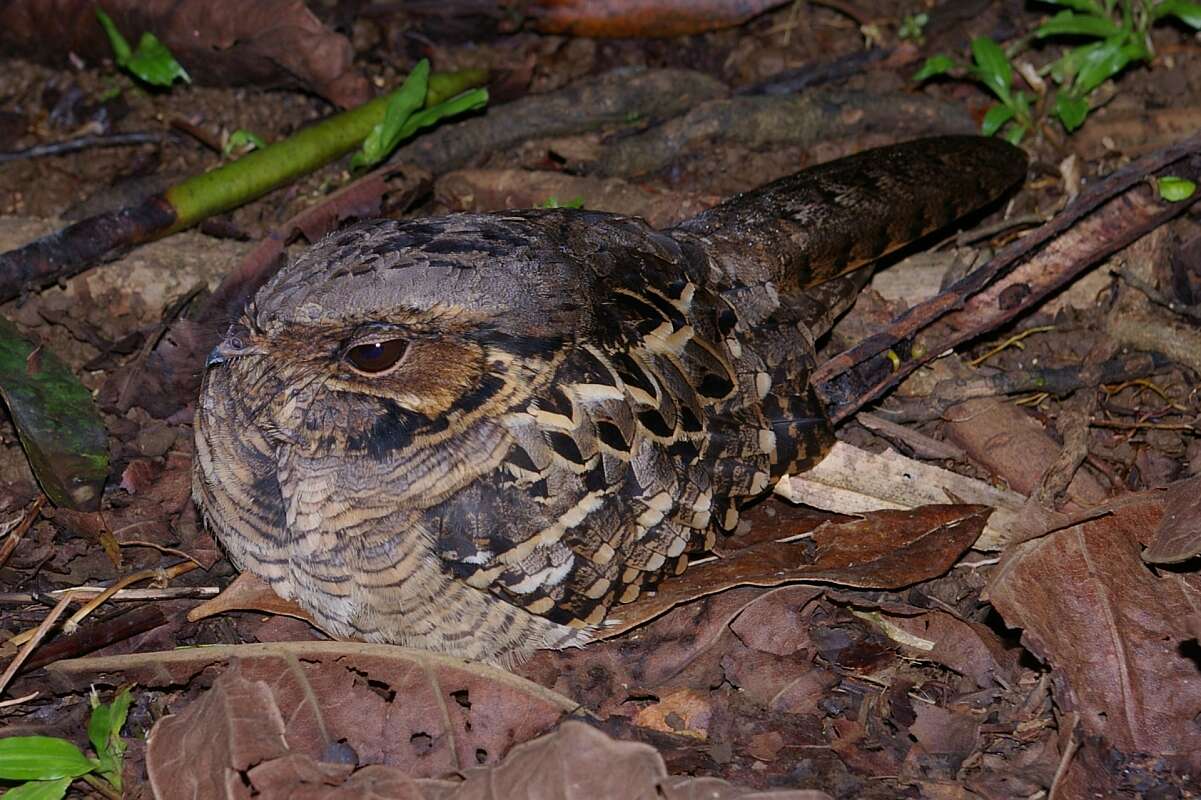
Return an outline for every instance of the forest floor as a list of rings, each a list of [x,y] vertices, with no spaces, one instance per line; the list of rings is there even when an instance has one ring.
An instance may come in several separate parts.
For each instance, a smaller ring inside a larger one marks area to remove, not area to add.
[[[333,641],[304,621],[254,606],[189,621],[187,614],[236,576],[191,504],[192,416],[202,363],[178,356],[195,348],[180,324],[268,236],[354,179],[345,158],[241,208],[0,306],[24,336],[57,353],[96,397],[109,437],[110,471],[100,512],[46,506],[11,421],[0,417],[0,521],[22,535],[0,563],[0,641],[40,625],[65,589],[103,586],[147,570],[146,580],[91,612],[75,632],[49,631],[0,698],[0,735],[64,736],[86,750],[91,686],[106,702],[120,685],[136,684],[125,729],[124,796],[180,796],[427,797],[737,797],[753,791],[810,790],[797,798],[1201,797],[1201,609],[1196,498],[1201,496],[1196,298],[1201,297],[1201,217],[1188,211],[1151,228],[1016,319],[958,346],[837,429],[852,462],[888,451],[959,475],[1008,507],[990,522],[955,489],[921,502],[919,487],[883,512],[832,502],[818,510],[773,497],[759,504],[721,555],[807,533],[797,558],[817,559],[829,537],[889,533],[863,567],[785,583],[762,577],[779,564],[752,553],[753,580],[697,574],[622,634],[573,651],[540,653],[509,673],[397,649]],[[724,198],[820,162],[919,135],[977,132],[995,99],[976,80],[911,78],[937,52],[966,62],[976,36],[1025,47],[1015,60],[1041,67],[1075,44],[1029,38],[1057,6],[1016,0],[789,2],[721,30],[664,38],[548,34],[475,2],[440,4],[339,3],[318,13],[327,36],[349,40],[351,80],[337,85],[290,73],[291,89],[257,85],[251,73],[235,88],[204,81],[148,91],[105,59],[69,52],[52,39],[30,49],[0,35],[0,154],[88,134],[155,132],[157,141],[0,162],[0,252],[223,163],[222,143],[238,129],[275,142],[337,109],[329,100],[394,87],[423,56],[438,70],[487,68],[492,99],[485,114],[503,121],[507,104],[597,81],[597,99],[631,110],[608,121],[574,124],[574,113],[495,138],[492,146],[457,161],[401,149],[376,210],[398,218],[574,202],[670,225]],[[825,357],[844,351],[1056,215],[1105,176],[1201,130],[1201,44],[1187,26],[1154,25],[1154,59],[1131,65],[1097,90],[1089,118],[1072,134],[1047,115],[1021,141],[1032,161],[1025,186],[971,221],[976,233],[946,232],[890,260],[820,348]],[[986,384],[1087,366],[1076,383],[1058,393],[1022,388],[954,394],[950,381]],[[626,67],[693,71],[634,97],[635,73],[607,82],[599,76]],[[1177,557],[1150,564],[1144,550],[1171,536]],[[211,2],[216,29],[246,4]],[[1037,97],[1037,75],[1018,85]],[[20,647],[0,643],[4,664]],[[71,791],[103,796],[79,781]]]

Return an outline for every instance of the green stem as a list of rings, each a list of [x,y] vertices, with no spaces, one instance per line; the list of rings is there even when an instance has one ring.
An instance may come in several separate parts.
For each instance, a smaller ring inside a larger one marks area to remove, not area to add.
[[[172,233],[191,226],[208,217],[236,208],[327,164],[358,147],[375,125],[383,119],[391,94],[387,94],[309,126],[288,138],[205,173],[189,178],[167,190],[164,195],[176,212],[176,221],[166,233]],[[454,73],[439,73],[431,76],[431,88],[427,97],[427,106],[448,96],[453,96],[487,79],[487,73],[480,70],[464,70]],[[436,81],[438,94],[432,89]]]
[[[79,777],[89,784],[95,790],[110,800],[122,800],[123,795],[119,792],[109,783],[93,773],[88,773]]]

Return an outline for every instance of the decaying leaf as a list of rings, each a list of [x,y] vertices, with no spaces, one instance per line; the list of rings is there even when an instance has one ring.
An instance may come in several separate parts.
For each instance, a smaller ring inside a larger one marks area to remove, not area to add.
[[[23,338],[11,323],[0,319],[0,391],[9,410],[35,476],[53,503],[84,512],[98,509],[108,466],[107,435],[88,391],[54,353]]]
[[[1141,561],[1139,539],[1155,529],[1162,515],[1162,493],[1145,493],[1141,504],[1129,503],[1114,508],[1111,514],[1015,547],[1003,560],[988,590],[989,599],[1008,625],[1022,629],[1022,643],[1066,678],[1057,702],[1061,708],[1078,710],[1085,732],[1100,736],[1121,750],[1183,755],[1201,753],[1201,731],[1195,723],[1201,713],[1201,675],[1190,652],[1200,634],[1197,616],[1201,595],[1187,577],[1171,573],[1153,574]]]
[[[349,40],[325,27],[302,0],[262,0],[252,3],[206,0],[104,0],[103,7],[121,30],[134,35],[152,31],[200,83],[224,85],[252,84],[308,88],[345,108],[367,100],[367,80],[351,67],[353,51]],[[95,0],[12,0],[0,7],[0,42],[6,49],[61,63],[69,52],[97,61],[112,56],[111,47],[94,14]]]
[[[783,4],[786,0],[688,0],[669,2],[662,0],[537,0],[524,8],[542,32],[592,37],[667,37],[684,36],[738,25],[759,14]]]
[[[230,611],[243,610],[255,611],[292,617],[299,619],[319,628],[310,614],[293,601],[283,599],[271,589],[266,582],[249,572],[243,572],[221,591],[219,595],[198,605],[189,611],[187,617],[190,622],[196,622],[205,618]]]
[[[1169,485],[1164,500],[1164,514],[1152,541],[1142,555],[1145,562],[1155,564],[1172,564],[1182,562],[1201,554],[1201,475]]]
[[[979,506],[951,505],[932,505],[909,511],[876,511],[862,519],[842,523],[824,522],[812,532],[812,545],[804,540],[784,543],[772,541],[762,542],[729,553],[717,560],[693,566],[681,576],[662,581],[656,591],[615,609],[600,638],[613,638],[683,603],[740,585],[773,586],[805,580],[865,588],[895,589],[910,585],[943,573],[976,541],[992,509]]]
[[[577,709],[577,703],[500,669],[394,646],[333,642],[294,642],[205,648],[59,661],[49,668],[59,684],[86,686],[114,674],[148,688],[178,685],[203,685],[216,668],[224,668],[224,677],[206,695],[158,722],[150,735],[147,762],[151,777],[158,785],[179,787],[181,765],[196,763],[200,749],[210,753],[202,765],[188,772],[199,797],[215,796],[200,787],[224,787],[230,776],[252,764],[298,754],[320,761],[338,760],[339,754],[353,754],[354,762],[389,764],[417,777],[437,776],[497,761],[515,745],[551,728],[565,714]],[[194,796],[177,788],[169,796]],[[217,738],[225,742],[218,748],[206,746]]]
[[[907,509],[933,503],[960,502],[992,506],[995,510],[974,548],[984,550],[1002,549],[1014,527],[1014,518],[1025,502],[1023,495],[903,456],[892,450],[877,454],[857,448],[844,442],[837,442],[826,457],[817,466],[803,474],[782,480],[776,487],[777,493],[791,501],[843,514],[855,514],[882,509]]]

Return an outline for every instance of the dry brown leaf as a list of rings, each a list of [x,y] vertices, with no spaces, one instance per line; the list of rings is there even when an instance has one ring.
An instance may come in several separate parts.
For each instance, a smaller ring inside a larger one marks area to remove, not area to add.
[[[703,741],[708,739],[708,727],[713,711],[709,692],[692,689],[682,689],[663,696],[659,701],[643,707],[634,716],[633,723],[645,728],[692,737]]]
[[[1143,554],[1144,561],[1155,564],[1172,564],[1182,562],[1201,554],[1201,476],[1194,477],[1174,483],[1168,487],[1164,499],[1164,515],[1149,546]]]
[[[342,107],[357,105],[370,97],[366,79],[352,68],[353,50],[348,39],[326,28],[301,0],[257,0],[251,4],[234,0],[105,0],[103,7],[129,41],[136,42],[144,31],[153,32],[186,68],[195,81],[218,85],[253,84],[270,87],[308,88]],[[0,6],[0,45],[9,50],[62,63],[69,52],[94,60],[113,57],[111,47],[95,16],[95,0],[13,0]]]
[[[890,624],[905,631],[910,635],[932,642],[932,649],[918,651],[911,647],[906,647],[912,656],[939,663],[960,674],[972,678],[980,688],[994,686],[999,680],[1006,685],[1013,683],[1018,666],[1019,650],[1008,650],[996,634],[985,625],[964,621],[940,609],[909,616],[885,614]]]
[[[189,622],[196,622],[211,616],[232,611],[255,611],[264,613],[288,616],[304,621],[319,629],[310,614],[293,601],[283,599],[277,594],[261,579],[249,572],[241,573],[215,597],[200,604],[189,611],[187,618]]]
[[[229,692],[203,698],[159,722],[152,731],[148,759],[152,774],[166,775],[195,755],[194,742],[217,736],[230,738],[233,727],[244,724],[262,732],[266,741],[254,741],[247,756],[236,742],[204,763],[205,775],[192,778],[200,785],[223,785],[222,771],[265,760],[258,750],[268,744],[279,757],[298,753],[320,761],[348,746],[360,762],[396,765],[412,776],[436,776],[499,760],[513,746],[550,728],[566,713],[578,708],[575,702],[500,669],[394,646],[331,642],[296,642],[231,646],[60,661],[50,667],[56,682],[82,688],[108,674],[149,687],[188,685],[222,667],[236,676],[222,684]],[[247,697],[246,702],[231,702],[229,693]],[[273,738],[276,731],[283,739],[282,748]]]
[[[618,741],[581,722],[567,721],[554,733],[517,747],[503,763],[493,768],[467,771],[464,783],[443,800],[510,800],[514,798],[546,798],[550,800],[606,800],[611,797],[626,800],[754,800],[830,800],[823,792],[761,792],[738,787],[713,778],[669,777],[662,758],[654,748],[641,743]]]
[[[775,586],[803,581],[812,581],[864,588],[897,589],[943,574],[978,537],[992,509],[965,505],[932,505],[908,511],[877,511],[851,522],[822,524],[811,534],[817,557],[811,558],[811,546],[804,541],[791,543],[765,542],[746,547],[716,561],[693,566],[682,575],[663,581],[654,593],[612,610],[610,622],[597,638],[613,638],[656,617],[678,605],[739,586]]]
[[[632,37],[667,37],[685,36],[738,25],[770,9],[784,4],[785,0],[534,0],[523,9],[532,19],[535,27],[542,32],[589,37],[627,38]]]
[[[1024,495],[1031,495],[1036,491],[1045,471],[1058,457],[1062,447],[1022,408],[996,398],[976,398],[954,406],[946,412],[949,438],[966,451],[970,457],[1007,483],[1010,488]],[[1105,501],[1108,492],[1088,470],[1080,470],[1075,475],[1066,493],[1068,510],[1077,510]]]
[[[815,467],[801,475],[791,476],[777,484],[776,492],[790,501],[842,514],[855,514],[884,509],[909,509],[932,503],[961,502],[991,506],[996,509],[974,547],[983,550],[1001,550],[1014,527],[1014,517],[1025,501],[1023,495],[904,456],[891,450],[878,454],[860,449],[844,442],[837,442],[826,457]]]
[[[1188,649],[1198,636],[1197,607],[1201,606],[1201,595],[1186,579],[1172,573],[1152,574],[1139,558],[1139,537],[1159,524],[1162,510],[1160,493],[1145,493],[1141,502],[1114,507],[1111,514],[1016,547],[1002,561],[988,590],[989,599],[1008,625],[1023,629],[1022,642],[1032,651],[1066,678],[1056,702],[1062,709],[1079,711],[1085,731],[1121,750],[1183,755],[1201,753],[1201,731],[1195,723],[1201,713],[1201,675]]]

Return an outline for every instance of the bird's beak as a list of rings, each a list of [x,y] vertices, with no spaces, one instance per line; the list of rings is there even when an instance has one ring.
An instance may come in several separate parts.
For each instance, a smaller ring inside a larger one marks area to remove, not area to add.
[[[257,346],[246,346],[239,337],[229,337],[212,350],[204,365],[208,368],[225,363],[234,358],[249,356],[265,355],[265,351]]]

